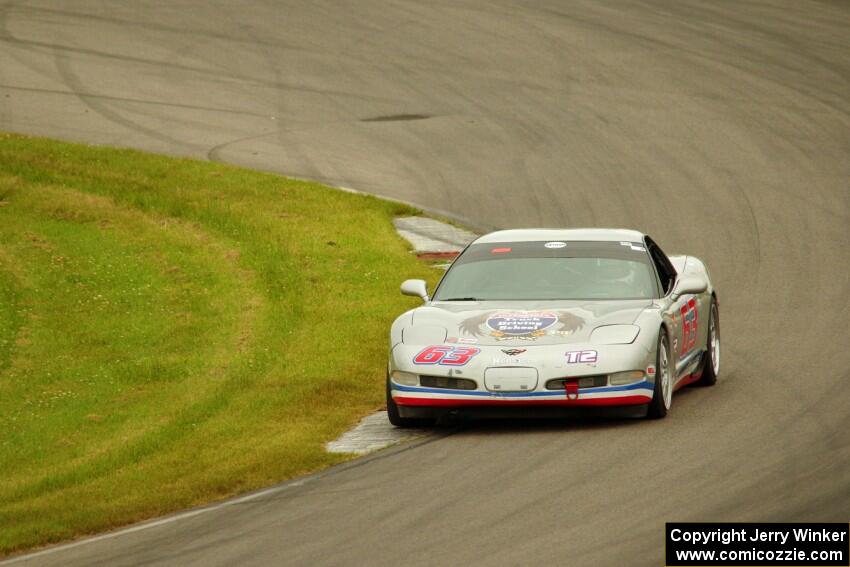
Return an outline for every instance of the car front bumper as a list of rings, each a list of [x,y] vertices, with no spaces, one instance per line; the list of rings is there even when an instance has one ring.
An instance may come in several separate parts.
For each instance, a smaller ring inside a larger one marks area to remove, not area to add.
[[[571,407],[594,406],[630,406],[646,404],[651,401],[653,394],[653,384],[646,379],[629,385],[582,388],[573,393],[566,390],[553,390],[522,392],[492,392],[480,390],[460,390],[401,385],[391,382],[391,394],[395,403],[400,406],[453,408],[479,406],[562,406]]]
[[[607,345],[573,344],[569,345],[531,345],[518,356],[507,355],[501,346],[475,345],[476,355],[460,365],[437,364],[430,360],[420,361],[424,346],[400,344],[391,350],[388,368],[390,395],[404,417],[426,415],[429,410],[433,413],[488,409],[518,411],[531,415],[548,413],[552,410],[598,410],[602,413],[614,408],[632,408],[638,411],[651,402],[655,383],[654,352],[641,344]],[[640,371],[643,377],[624,384],[611,383],[613,374]],[[569,356],[576,353],[592,352],[592,359],[587,361],[570,360]],[[418,377],[414,383],[403,383],[393,378],[395,372],[406,375],[407,382],[412,374]],[[561,381],[562,386],[552,389],[552,381]],[[586,379],[593,379],[589,384],[582,384]]]

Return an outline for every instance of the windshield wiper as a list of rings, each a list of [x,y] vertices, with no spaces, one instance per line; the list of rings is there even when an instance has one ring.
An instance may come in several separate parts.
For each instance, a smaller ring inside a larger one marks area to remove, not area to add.
[[[441,301],[478,301],[480,300],[474,297],[461,297],[459,298],[451,298],[438,300]]]

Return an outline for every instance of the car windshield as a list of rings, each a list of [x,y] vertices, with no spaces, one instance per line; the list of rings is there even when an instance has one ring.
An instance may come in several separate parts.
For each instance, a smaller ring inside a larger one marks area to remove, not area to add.
[[[532,242],[473,244],[457,259],[442,280],[434,294],[434,301],[493,300],[580,300],[611,299],[648,299],[657,297],[657,287],[649,255],[641,242],[550,242]]]

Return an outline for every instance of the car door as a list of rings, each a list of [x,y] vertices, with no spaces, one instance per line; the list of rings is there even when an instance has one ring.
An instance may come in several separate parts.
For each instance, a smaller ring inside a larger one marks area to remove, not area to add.
[[[708,313],[704,294],[684,294],[675,299],[671,298],[670,311],[672,316],[677,322],[677,329],[676,338],[671,342],[676,362],[676,375],[677,379],[692,373],[699,362],[702,347],[705,343],[706,323],[703,319]],[[683,273],[688,268],[684,267]]]
[[[680,342],[678,356],[680,360],[682,374],[690,374],[697,369],[693,367],[698,364],[702,353],[706,349],[708,334],[708,327],[712,297],[710,290],[706,288],[704,292],[696,294],[685,294],[676,299],[673,303],[673,310],[678,312],[681,322]],[[691,256],[685,256],[681,275],[708,280],[704,265],[698,258]]]

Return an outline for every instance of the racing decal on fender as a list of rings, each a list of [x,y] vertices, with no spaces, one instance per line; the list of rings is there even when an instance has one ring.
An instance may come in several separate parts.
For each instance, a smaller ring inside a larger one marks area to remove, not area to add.
[[[598,354],[596,350],[584,350],[582,351],[570,351],[565,353],[567,361],[567,363],[593,363],[597,362]]]
[[[475,356],[480,353],[480,349],[473,347],[431,346],[419,352],[413,359],[414,364],[423,365],[433,365],[462,366],[466,364]]]
[[[680,313],[682,318],[682,334],[681,355],[688,353],[695,346],[697,338],[698,312],[696,301],[694,298],[690,298],[680,309]]]

